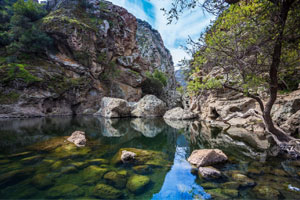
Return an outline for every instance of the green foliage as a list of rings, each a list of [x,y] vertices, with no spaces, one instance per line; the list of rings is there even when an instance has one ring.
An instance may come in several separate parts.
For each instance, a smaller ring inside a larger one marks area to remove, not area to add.
[[[177,91],[181,94],[183,95],[185,91],[184,87],[182,86],[178,87],[177,86],[176,91]]]
[[[16,16],[20,16],[24,17],[28,19],[32,22],[36,21],[40,19],[47,14],[47,11],[42,8],[42,5],[41,5],[37,3],[32,0],[28,0],[26,3],[24,0],[18,0],[13,6],[14,15]]]
[[[149,79],[155,79],[155,80],[160,82],[163,86],[167,86],[167,83],[168,79],[164,72],[158,71],[160,70],[155,69],[153,73],[151,74],[150,72],[146,72],[146,77]]]
[[[28,84],[41,81],[41,79],[33,75],[26,69],[26,65],[22,64],[9,64],[5,66],[3,66],[1,67],[1,71],[4,70],[2,71],[6,72],[5,78],[4,78],[0,81],[3,83],[12,81],[17,80],[21,80]]]
[[[141,87],[144,94],[152,94],[156,96],[160,96],[162,94],[164,85],[157,79],[153,78],[149,77],[151,78],[148,78],[143,82]]]

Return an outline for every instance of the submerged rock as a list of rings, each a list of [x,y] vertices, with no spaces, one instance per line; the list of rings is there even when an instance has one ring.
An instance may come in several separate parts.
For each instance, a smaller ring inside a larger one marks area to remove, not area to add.
[[[199,176],[204,178],[207,179],[216,179],[221,177],[221,172],[218,170],[212,167],[199,167],[199,171],[198,172]]]
[[[202,183],[201,186],[205,189],[212,189],[219,188],[219,184],[212,182],[205,182],[207,183]]]
[[[238,189],[240,185],[240,183],[232,181],[228,182],[226,182],[221,185],[222,188],[227,189]]]
[[[149,177],[141,175],[134,175],[130,177],[128,181],[126,186],[128,189],[130,191],[136,194],[138,194],[142,193],[144,188],[150,183],[150,181]]]
[[[46,174],[38,174],[34,176],[31,181],[32,185],[34,185],[36,188],[41,189],[45,189],[50,187],[54,185],[54,180]]]
[[[277,190],[270,187],[269,186],[257,185],[258,186],[254,187],[253,192],[254,192],[256,197],[259,198],[267,199],[271,200],[275,200],[278,199],[278,198],[280,194],[278,190],[277,192]]]
[[[137,165],[139,166],[134,166],[133,169],[135,173],[144,175],[149,174],[153,173],[152,172],[152,168],[150,166],[146,165]]]
[[[92,165],[84,169],[81,173],[81,174],[83,178],[87,184],[92,184],[96,182],[102,178],[103,176],[108,170],[105,168],[98,167],[94,165]]]
[[[245,175],[237,172],[234,172],[232,175],[232,179],[237,182],[240,183],[241,186],[254,186],[256,184],[254,180],[251,179]]]
[[[100,115],[106,118],[111,118],[130,117],[131,115],[131,107],[127,101],[123,99],[107,97],[103,97],[101,103],[101,107],[97,113],[94,114],[96,115]]]
[[[132,160],[131,164],[136,165],[147,165],[155,167],[166,167],[170,165],[170,164],[167,158],[167,155],[163,153],[158,151],[146,150],[139,149],[133,148],[125,148],[119,150],[112,159],[111,162],[111,163],[115,165],[119,164],[123,164],[123,162],[121,158],[123,150],[128,151],[133,153],[136,154],[133,161]]]
[[[30,164],[33,164],[38,162],[42,160],[43,158],[43,156],[39,155],[35,155],[37,156],[33,156],[21,159],[21,162],[24,164],[28,164],[26,165]]]
[[[115,187],[120,189],[125,188],[127,181],[127,174],[124,174],[113,171],[109,172],[104,175],[104,178],[107,182]]]
[[[77,131],[73,132],[71,136],[67,139],[69,142],[73,143],[78,147],[82,147],[86,145],[86,141],[85,132],[80,131]]]
[[[208,166],[224,162],[228,160],[227,156],[220,150],[218,149],[203,149],[199,150],[194,150],[188,159],[188,160],[192,165],[196,165],[198,167],[204,166]]]
[[[198,117],[198,115],[197,114],[187,110],[185,110],[180,107],[175,107],[177,108],[174,108],[170,110],[169,110],[165,113],[163,117],[164,119],[179,120],[185,120],[194,119]]]
[[[104,184],[97,184],[94,189],[93,194],[96,197],[104,199],[117,199],[121,197],[122,196],[122,192],[111,186]]]
[[[137,102],[136,107],[131,113],[132,116],[137,117],[148,118],[155,117],[159,117],[164,115],[166,111],[167,108],[165,103],[161,100],[156,97],[157,96],[151,95],[145,95],[141,100]]]
[[[78,185],[68,184],[63,184],[65,185],[61,185],[50,188],[47,193],[47,197],[50,198],[56,198],[54,199],[63,198],[73,198],[82,196],[84,194],[84,190],[77,186]]]
[[[13,184],[14,184],[21,181],[26,178],[29,177],[34,170],[34,168],[25,168],[27,169],[23,169],[15,170],[11,171],[4,174],[1,174],[0,179],[0,186],[7,186]]]

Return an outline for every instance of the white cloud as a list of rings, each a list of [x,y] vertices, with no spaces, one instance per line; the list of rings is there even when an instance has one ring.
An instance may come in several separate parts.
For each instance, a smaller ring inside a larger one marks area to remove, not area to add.
[[[169,9],[173,0],[154,0],[148,1],[153,5],[154,9],[154,20],[150,17],[149,13],[146,13],[143,8],[142,3],[143,0],[110,0],[115,4],[123,7],[138,18],[142,19],[149,22],[153,27],[159,31],[161,35],[165,45],[170,51],[172,55],[175,65],[186,56],[187,59],[188,55],[184,50],[180,48],[180,45],[186,45],[186,41],[190,36],[194,41],[198,38],[200,34],[210,24],[210,20],[214,19],[214,16],[208,14],[204,14],[201,8],[191,12],[187,12],[182,15],[177,22],[167,25],[168,22],[166,17],[161,9],[162,8]]]

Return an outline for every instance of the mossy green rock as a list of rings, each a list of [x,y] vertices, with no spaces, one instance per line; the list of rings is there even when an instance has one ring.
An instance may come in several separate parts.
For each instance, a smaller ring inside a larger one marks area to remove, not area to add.
[[[6,164],[10,162],[10,160],[4,159],[5,160],[0,160],[0,166],[2,164]]]
[[[71,198],[83,196],[84,192],[81,188],[76,185],[70,184],[63,184],[65,185],[61,185],[50,188],[47,193],[47,197],[50,198],[56,198],[54,199],[61,198]]]
[[[135,165],[148,165],[156,167],[161,167],[168,166],[171,164],[168,162],[167,155],[161,152],[149,150],[145,150],[133,148],[123,148],[119,150],[113,158],[112,157],[111,163],[115,165],[120,164],[122,164],[121,156],[122,154],[123,149],[124,150],[132,152],[136,154],[135,159],[133,163]]]
[[[240,185],[240,183],[231,181],[232,182],[226,182],[221,185],[222,188],[227,189],[238,189]]]
[[[64,167],[61,169],[61,173],[64,174],[74,173],[78,171],[76,167],[74,166],[66,166],[68,167]]]
[[[6,185],[13,184],[17,182],[21,181],[26,178],[30,176],[34,170],[34,168],[26,168],[28,169],[15,170],[8,172],[4,174],[1,174],[0,179],[0,186],[2,185]]]
[[[109,172],[104,175],[104,179],[111,185],[112,185],[117,188],[121,189],[125,187],[126,186],[127,178],[126,180],[126,175],[122,175],[116,172],[112,171],[110,172]]]
[[[245,175],[238,173],[233,173],[232,175],[232,179],[237,182],[241,184],[243,186],[254,186],[256,184],[254,180],[251,179]]]
[[[144,175],[149,174],[151,174],[153,172],[152,168],[148,165],[137,165],[139,166],[134,166],[133,169],[135,173]]]
[[[33,177],[31,182],[36,188],[41,189],[45,189],[52,186],[53,184],[54,186],[54,180],[45,174],[38,174]]]
[[[87,163],[83,162],[72,162],[71,164],[77,168],[80,169],[85,168],[87,165]]]
[[[219,187],[219,185],[215,183],[211,182],[205,182],[207,183],[202,183],[201,186],[205,189],[214,189]]]
[[[81,174],[83,178],[87,184],[92,184],[100,180],[103,176],[108,170],[106,168],[102,168],[94,165],[92,165],[88,167],[83,170]]]
[[[128,181],[126,186],[128,189],[130,191],[136,194],[142,193],[144,188],[150,183],[150,178],[146,176],[140,175],[134,175],[130,177]]]
[[[255,194],[257,198],[266,199],[274,199],[272,200],[278,199],[279,195],[280,195],[279,191],[276,190],[268,186],[258,185],[255,187],[254,187],[253,191]]]
[[[252,168],[248,169],[247,173],[251,175],[258,175],[262,174],[263,171],[255,168]]]
[[[64,145],[68,144],[67,139],[69,137],[65,136],[67,137],[58,137],[52,138],[48,140],[40,142],[30,146],[29,148],[30,150],[39,151],[44,151],[49,152],[56,149],[57,148]]]
[[[52,164],[50,168],[54,171],[60,170],[64,164],[63,161],[56,161],[56,162]]]
[[[238,193],[239,195],[238,190],[234,189],[233,189],[222,189],[222,193],[231,197],[238,197]]]
[[[67,144],[66,144],[56,148],[53,152],[54,156],[61,159],[72,158],[80,157],[84,156],[90,152],[92,150],[88,147],[77,147],[75,144],[69,143]]]
[[[122,196],[122,192],[119,190],[111,186],[104,184],[99,184],[95,186],[93,194],[96,197],[104,199],[117,199],[121,197]]]
[[[90,165],[96,165],[107,164],[110,162],[108,160],[100,158],[96,159],[94,159],[86,161],[87,164]]]
[[[6,156],[9,158],[12,158],[26,156],[32,153],[31,151],[27,151],[25,152],[17,153]]]
[[[24,164],[34,164],[42,160],[44,158],[42,156],[38,155],[34,156],[33,156],[21,159],[21,162]]]
[[[206,193],[210,194],[213,198],[214,199],[230,199],[230,197],[222,193],[222,190],[219,188],[215,189],[206,190]]]

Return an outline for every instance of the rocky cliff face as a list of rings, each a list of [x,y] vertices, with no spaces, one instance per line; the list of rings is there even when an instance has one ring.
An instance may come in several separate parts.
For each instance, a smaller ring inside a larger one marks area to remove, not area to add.
[[[106,1],[94,0],[61,0],[52,2],[52,12],[41,20],[40,25],[54,40],[54,48],[48,51],[47,56],[26,58],[22,64],[11,64],[0,68],[0,117],[44,116],[55,115],[86,114],[93,114],[100,106],[101,99],[105,96],[121,98],[130,101],[138,101],[144,94],[142,85],[146,79],[146,72],[152,73],[156,69],[165,73],[169,81],[163,90],[161,97],[171,108],[175,94],[175,84],[174,69],[171,55],[164,45],[159,33],[151,28],[148,23],[137,19],[125,9]]]

